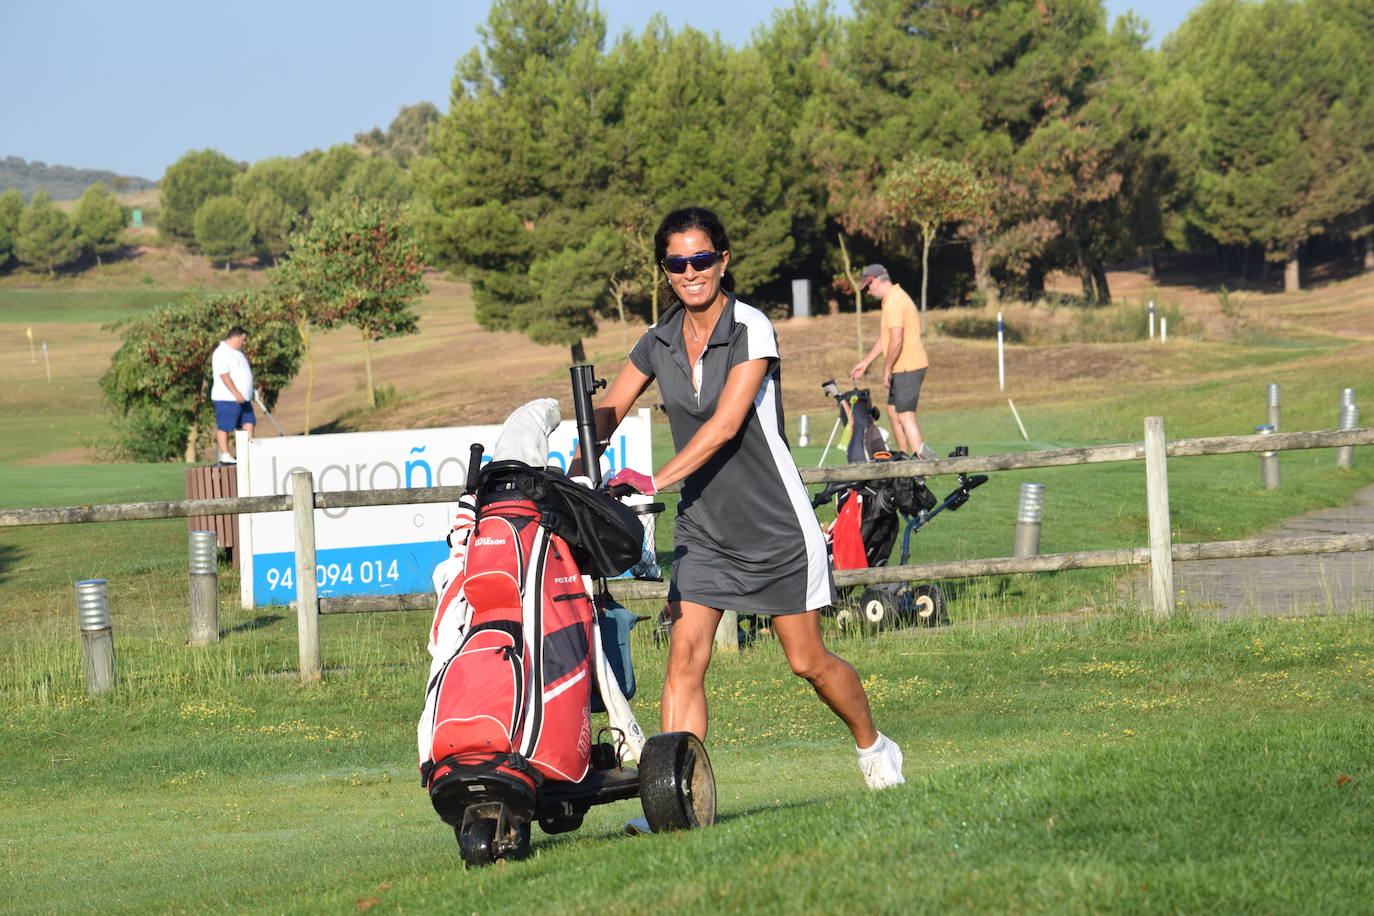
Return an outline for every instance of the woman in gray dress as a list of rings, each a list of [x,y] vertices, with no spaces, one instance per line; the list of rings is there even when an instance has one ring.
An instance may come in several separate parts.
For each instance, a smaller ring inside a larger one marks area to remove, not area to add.
[[[651,474],[625,468],[609,480],[651,495],[664,486],[682,482],[668,609],[673,629],[660,712],[663,731],[688,731],[705,740],[708,721],[704,679],[722,609],[768,615],[793,672],[805,679],[852,732],[867,785],[875,790],[903,782],[901,752],[896,743],[876,731],[862,683],[854,667],[824,647],[818,613],[835,598],[823,536],[785,438],[776,337],[767,316],[734,297],[728,272],[730,252],[727,234],[714,212],[693,206],[667,214],[655,235],[655,252],[674,299],[658,323],[644,333],[597,409],[598,438],[608,438],[650,383],[656,380],[669,418],[676,454]]]

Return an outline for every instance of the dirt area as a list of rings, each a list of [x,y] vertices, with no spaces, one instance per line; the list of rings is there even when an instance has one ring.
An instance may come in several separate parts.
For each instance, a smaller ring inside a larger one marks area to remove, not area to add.
[[[1331,554],[1190,561],[1174,563],[1174,581],[1180,608],[1215,616],[1290,616],[1374,611],[1374,551]],[[1287,520],[1254,537],[1261,538],[1308,537],[1374,533],[1374,486],[1357,492],[1348,505],[1320,510]],[[1148,602],[1149,576],[1143,573],[1127,579],[1122,597],[1131,602]]]

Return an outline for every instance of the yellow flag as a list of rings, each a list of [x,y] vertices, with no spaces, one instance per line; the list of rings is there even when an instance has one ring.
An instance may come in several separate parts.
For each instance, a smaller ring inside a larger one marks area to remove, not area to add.
[[[30,343],[33,343],[33,338],[32,329],[30,325],[26,330],[26,335]]]

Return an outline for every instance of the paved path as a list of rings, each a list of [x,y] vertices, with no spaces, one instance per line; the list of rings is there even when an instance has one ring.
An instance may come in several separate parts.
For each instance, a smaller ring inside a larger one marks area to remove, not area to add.
[[[1174,563],[1175,587],[1181,591],[1180,606],[1221,616],[1256,615],[1328,614],[1374,610],[1374,551],[1352,553],[1187,561]],[[1347,505],[1320,510],[1285,521],[1257,536],[1261,537],[1289,537],[1354,534],[1374,532],[1374,486],[1358,491]],[[1142,583],[1148,589],[1148,575]]]

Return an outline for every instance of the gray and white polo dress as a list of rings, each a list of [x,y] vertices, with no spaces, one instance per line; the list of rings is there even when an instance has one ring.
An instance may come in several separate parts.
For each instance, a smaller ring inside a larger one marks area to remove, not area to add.
[[[769,360],[768,369],[740,430],[709,462],[682,481],[669,600],[687,600],[720,609],[776,615],[819,609],[835,602],[835,594],[825,543],[785,436],[776,335],[766,315],[732,296],[695,367],[688,364],[683,338],[684,306],[675,303],[640,339],[629,356],[635,367],[657,382],[667,412],[676,449],[681,450],[714,412],[730,369],[757,357]]]

